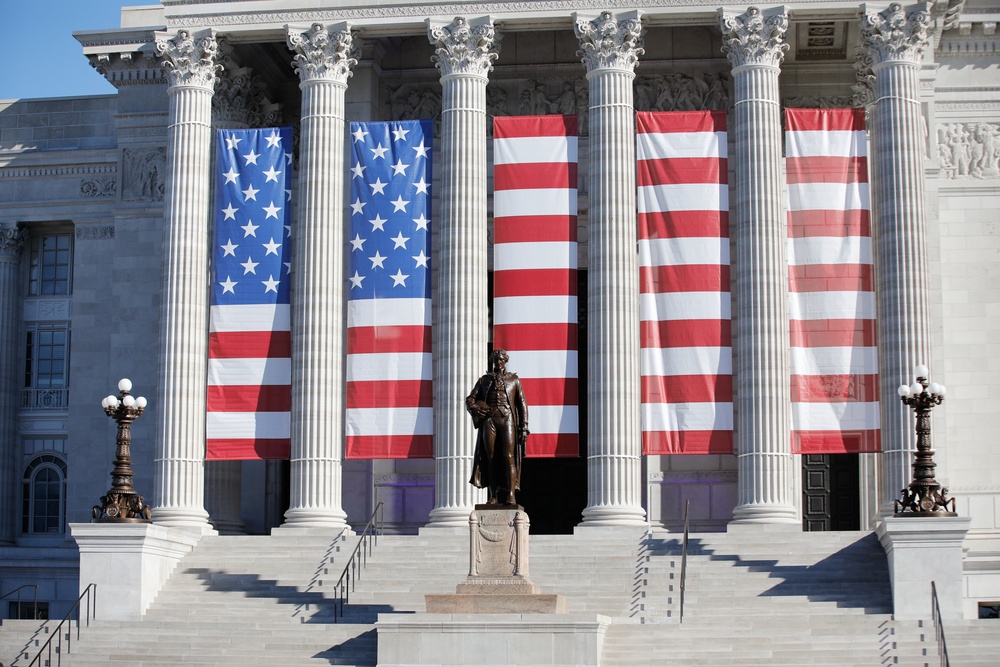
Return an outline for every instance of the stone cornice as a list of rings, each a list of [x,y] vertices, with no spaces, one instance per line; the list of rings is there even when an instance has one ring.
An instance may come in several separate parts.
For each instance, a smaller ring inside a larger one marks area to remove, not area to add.
[[[486,77],[493,67],[493,63],[499,55],[500,37],[495,31],[492,20],[488,16],[472,23],[463,17],[457,17],[449,24],[435,24],[427,20],[428,39],[435,48],[435,54],[430,58],[443,76],[454,75],[470,75]]]
[[[191,86],[205,88],[211,91],[214,87],[216,71],[220,68],[216,61],[218,50],[218,44],[213,30],[202,30],[195,33],[181,29],[175,34],[156,32],[156,53],[162,60],[167,72],[170,86]]]
[[[788,27],[788,17],[783,7],[775,13],[766,14],[756,7],[750,7],[744,14],[736,15],[720,10],[719,17],[723,40],[723,50],[734,67],[753,66],[780,67],[789,46],[784,37]]]
[[[349,24],[342,22],[328,26],[316,21],[306,32],[286,25],[288,49],[296,52],[293,61],[294,68],[303,83],[318,80],[330,81],[345,84],[348,78],[352,75],[351,68],[357,64],[358,47],[355,43]]]
[[[91,65],[111,83],[117,88],[128,85],[147,84],[165,84],[167,80],[163,64],[150,52],[146,51],[127,51],[129,52],[92,54],[88,56]]]
[[[907,62],[918,64],[922,61],[923,52],[930,40],[931,15],[927,4],[917,4],[915,10],[907,12],[905,8],[898,3],[894,3],[882,11],[876,11],[865,5],[862,12],[861,47],[871,53],[873,68],[885,62]]]
[[[642,36],[642,22],[638,12],[631,12],[629,16],[619,18],[610,12],[604,11],[595,19],[591,20],[578,16],[574,17],[574,29],[580,44],[580,48],[577,53],[589,72],[597,70],[619,70],[633,72],[640,57],[644,52]]]

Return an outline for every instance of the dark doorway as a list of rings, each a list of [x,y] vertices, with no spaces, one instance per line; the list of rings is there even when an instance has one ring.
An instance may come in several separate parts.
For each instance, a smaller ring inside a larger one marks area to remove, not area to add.
[[[859,463],[857,454],[803,454],[802,459],[802,487],[803,531],[860,530],[859,480]]]

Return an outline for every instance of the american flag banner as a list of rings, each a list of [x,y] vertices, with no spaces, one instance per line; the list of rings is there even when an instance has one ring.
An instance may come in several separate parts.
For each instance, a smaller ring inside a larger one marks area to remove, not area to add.
[[[876,320],[864,112],[860,109],[786,109],[786,174],[788,193],[789,310],[791,349],[792,452],[813,454],[879,452],[879,419]]]
[[[291,364],[290,325],[290,200],[292,128],[218,130],[216,145],[217,158],[208,369],[206,456],[207,460],[281,459],[290,457]]]
[[[433,456],[430,241],[432,120],[351,123],[350,222],[348,226],[346,456],[350,459],[401,458],[429,458]]]
[[[494,160],[494,348],[507,349],[510,359],[508,367],[519,376],[531,410],[526,455],[537,457],[575,457],[579,454],[577,177],[577,116],[550,115],[546,116],[498,117],[494,120],[493,156]]]
[[[641,416],[644,454],[732,454],[733,432],[731,314],[726,115],[720,111],[690,112],[641,112],[637,114],[637,187],[640,278]]]

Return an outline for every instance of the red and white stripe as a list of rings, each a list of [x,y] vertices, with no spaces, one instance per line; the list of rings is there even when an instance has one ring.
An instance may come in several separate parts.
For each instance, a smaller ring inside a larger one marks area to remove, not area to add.
[[[348,379],[346,399],[347,446],[352,458],[425,458],[431,456],[433,445],[433,409],[431,354],[431,312],[429,299],[375,299],[348,301],[346,375]]]
[[[643,449],[645,454],[732,454],[732,362],[726,118],[724,112],[694,112],[641,112],[637,114],[638,222],[640,277],[641,404]]]
[[[218,305],[211,306],[208,369],[206,444],[206,457],[210,460],[231,460],[252,458],[271,459],[288,458],[290,449],[291,372],[290,313],[288,304],[263,305]]]
[[[551,116],[497,117],[494,122],[494,347],[508,350],[510,370],[520,377],[529,406],[528,456],[545,457],[577,456],[579,451],[578,331],[577,278],[577,116]]]
[[[789,309],[791,344],[792,449],[796,453],[879,452],[879,411],[877,379],[876,319],[864,111],[860,109],[786,109],[786,175],[788,190]]]

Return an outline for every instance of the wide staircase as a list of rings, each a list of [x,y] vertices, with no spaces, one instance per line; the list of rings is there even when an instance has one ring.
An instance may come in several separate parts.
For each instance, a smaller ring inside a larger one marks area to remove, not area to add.
[[[814,665],[818,666],[939,665],[934,628],[930,623],[893,621],[885,557],[872,533],[802,533],[764,528],[721,534],[693,534],[690,540],[683,621],[680,608],[681,543],[678,535],[661,531],[588,528],[572,536],[531,536],[530,576],[544,592],[570,597],[571,611],[601,614],[614,619],[606,635],[602,660],[604,667],[651,665]],[[260,536],[206,537],[179,565],[142,620],[128,622],[92,621],[62,660],[64,666],[219,666],[376,665],[377,658],[376,620],[379,614],[423,612],[426,593],[452,593],[468,571],[468,535],[427,529],[420,536],[381,536],[338,622],[334,622],[334,586],[357,539],[309,531]],[[951,622],[956,629],[947,639],[954,667],[996,665],[997,646],[982,641],[998,634],[989,621]],[[21,622],[0,628],[0,664],[25,666],[46,638],[45,631]]]

